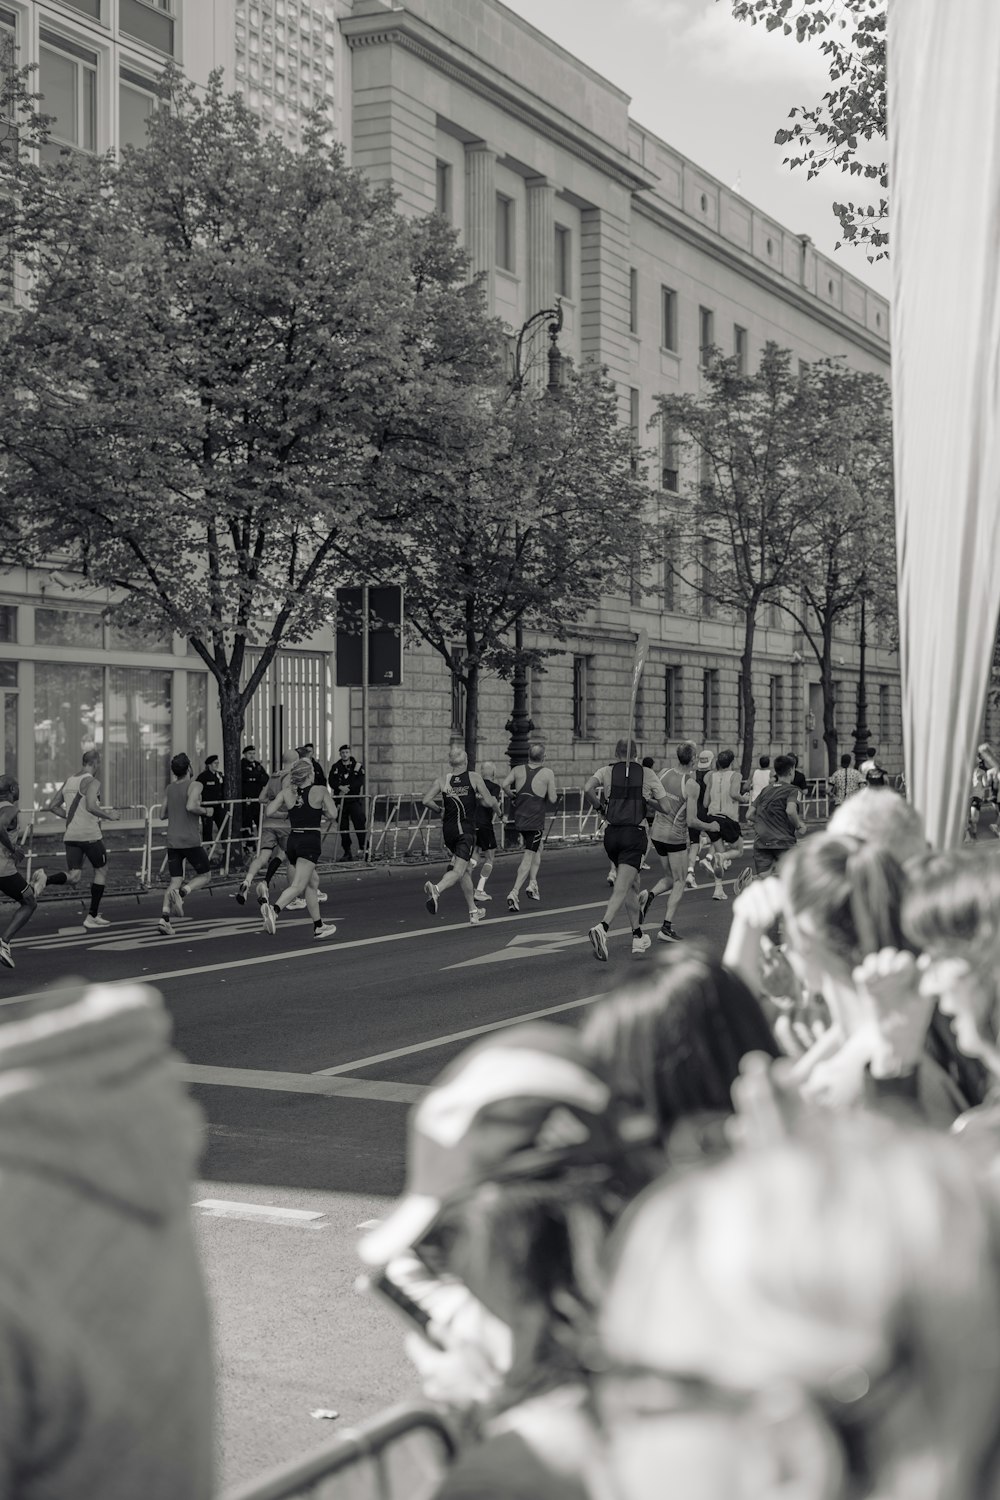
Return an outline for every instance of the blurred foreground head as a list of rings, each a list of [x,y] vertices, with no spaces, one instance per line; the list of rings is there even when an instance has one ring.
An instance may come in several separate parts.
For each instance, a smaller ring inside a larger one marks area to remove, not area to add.
[[[911,857],[926,853],[928,846],[922,815],[913,806],[897,793],[885,787],[872,786],[849,798],[836,809],[830,818],[826,831],[832,835],[853,837],[862,842],[880,845],[890,850],[901,864]]]
[[[1000,1432],[1000,1241],[996,1205],[955,1141],[863,1117],[851,1117],[817,1135],[786,1141],[650,1187],[623,1221],[602,1318],[602,1353],[594,1392],[621,1500],[660,1500],[668,1474],[670,1493],[692,1500],[974,1500],[995,1494],[986,1479]]]

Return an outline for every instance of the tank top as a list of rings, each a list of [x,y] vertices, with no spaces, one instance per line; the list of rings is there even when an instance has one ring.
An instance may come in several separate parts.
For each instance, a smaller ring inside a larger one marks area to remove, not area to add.
[[[755,802],[754,830],[756,843],[762,848],[789,848],[795,845],[795,828],[786,812],[790,794],[795,790],[792,784],[777,782],[762,789]]]
[[[738,796],[741,780],[739,773],[733,767],[711,772],[709,778],[710,793],[709,800],[709,809],[710,817],[717,814],[735,821],[739,821],[739,805]]]
[[[198,847],[201,843],[201,824],[199,815],[187,810],[187,802],[192,783],[188,780],[180,782],[175,782],[166,788],[165,799],[167,810],[167,847],[175,849],[188,849]]]
[[[665,797],[671,805],[671,812],[666,814],[658,810],[654,818],[651,833],[652,838],[658,842],[675,845],[686,845],[688,840],[686,784],[688,780],[688,773],[673,768],[660,772],[660,779],[663,786]]]
[[[309,787],[304,790],[296,788],[296,801],[288,813],[288,820],[292,830],[296,832],[311,830],[319,830],[322,822],[323,814],[322,805],[314,807],[308,797],[314,787]]]
[[[68,820],[63,835],[64,842],[86,843],[99,841],[102,837],[102,831],[99,819],[87,809],[85,799],[85,789],[81,790],[81,784],[93,780],[92,772],[82,772],[68,778],[63,787],[63,798],[68,814],[79,796],[75,812]]]
[[[5,828],[11,843],[16,843],[18,821],[16,804],[4,801],[0,803],[0,827]],[[13,858],[4,846],[0,843],[0,878],[4,878],[17,873],[17,866]],[[14,816],[9,816],[13,808]]]
[[[282,807],[276,814],[265,815],[262,826],[266,829],[287,832],[289,828],[288,810]],[[263,806],[265,807],[279,795],[283,788],[284,782],[282,774],[276,772],[268,778],[265,789]]]
[[[470,773],[466,770],[448,777],[443,792],[443,823],[445,830],[456,833],[461,831],[468,832],[474,830],[478,800],[471,784]]]
[[[645,800],[643,795],[644,769],[638,762],[617,762],[610,767],[610,786],[606,819],[609,826],[641,826],[645,819]]]
[[[535,792],[535,780],[545,767],[526,768],[525,782],[515,795],[514,812],[514,827],[520,831],[539,831],[544,829],[547,805],[547,799]]]
[[[487,830],[492,826],[494,815],[494,810],[482,805],[477,802],[476,811],[476,823],[477,829]],[[485,786],[490,795],[499,801],[500,786],[496,782],[483,778]]]

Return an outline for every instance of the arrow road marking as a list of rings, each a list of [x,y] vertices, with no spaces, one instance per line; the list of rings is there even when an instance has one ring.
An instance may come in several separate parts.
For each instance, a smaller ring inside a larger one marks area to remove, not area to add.
[[[503,949],[454,964],[446,966],[443,971],[490,964],[511,960],[557,953],[568,947],[589,941],[587,935],[575,930],[567,932],[520,934],[511,939]]]

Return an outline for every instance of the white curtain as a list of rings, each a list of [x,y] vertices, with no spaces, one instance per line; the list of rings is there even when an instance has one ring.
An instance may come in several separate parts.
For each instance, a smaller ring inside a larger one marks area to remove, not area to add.
[[[975,748],[981,732],[1000,601],[1000,96],[1000,0],[889,0],[888,27],[893,383],[904,746],[911,798],[924,814],[931,843],[942,848],[960,843],[967,815]]]

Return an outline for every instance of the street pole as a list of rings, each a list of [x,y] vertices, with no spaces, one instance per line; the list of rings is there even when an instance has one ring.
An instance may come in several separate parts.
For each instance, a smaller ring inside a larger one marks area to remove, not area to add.
[[[524,659],[523,625],[519,616],[514,627],[514,668],[512,676],[513,699],[511,716],[506,723],[505,730],[510,736],[507,755],[511,768],[528,763],[530,736],[535,726],[528,713],[527,694],[527,672]],[[550,398],[558,397],[561,384],[561,358],[557,342],[563,323],[562,303],[558,299],[554,308],[539,310],[522,325],[516,340],[511,388],[517,396],[523,388],[522,352],[526,335],[534,326],[548,319],[549,346],[547,353],[548,373],[546,395]],[[515,551],[519,550],[520,541],[519,527],[515,521]]]
[[[362,587],[361,609],[362,613],[362,763],[365,773],[365,794],[368,790],[369,730],[369,587],[366,582]]]
[[[869,743],[870,731],[867,725],[866,660],[866,602],[862,593],[860,613],[859,656],[859,670],[854,752],[855,765],[858,769],[871,754]]]

